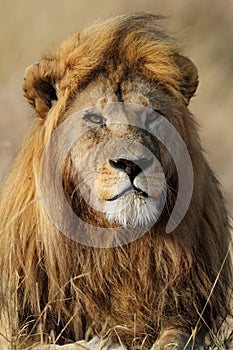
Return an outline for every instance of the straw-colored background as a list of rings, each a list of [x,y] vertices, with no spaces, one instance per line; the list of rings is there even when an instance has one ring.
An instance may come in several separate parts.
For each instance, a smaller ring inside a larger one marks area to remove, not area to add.
[[[224,191],[231,210],[233,209],[233,112],[233,1],[229,0],[106,0],[60,0],[20,0],[0,0],[0,182],[7,173],[21,143],[26,130],[32,120],[32,112],[24,100],[21,88],[25,67],[38,60],[43,53],[60,41],[74,32],[90,24],[94,19],[113,14],[140,11],[151,11],[166,14],[170,18],[164,24],[170,31],[175,32],[184,45],[186,53],[190,56],[198,67],[200,76],[200,84],[197,95],[192,102],[190,107],[199,120],[201,127],[201,138],[209,159],[223,185]]]

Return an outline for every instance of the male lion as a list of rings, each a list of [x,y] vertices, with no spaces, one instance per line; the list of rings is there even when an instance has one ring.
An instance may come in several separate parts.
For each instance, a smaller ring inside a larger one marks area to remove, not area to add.
[[[108,337],[129,347],[136,346],[162,348],[184,347],[190,338],[189,346],[200,344],[208,330],[216,332],[230,311],[230,298],[232,279],[229,252],[230,237],[228,219],[219,185],[202,152],[194,120],[188,109],[188,104],[198,85],[198,75],[194,63],[179,53],[177,42],[159,28],[159,16],[147,14],[137,14],[130,16],[118,16],[99,23],[66,41],[57,49],[27,70],[23,88],[27,99],[34,109],[36,116],[34,123],[2,192],[0,214],[1,242],[0,270],[2,275],[1,292],[1,311],[10,318],[13,335],[18,337],[21,343],[27,344],[42,336],[44,341],[63,344],[93,337]],[[184,214],[182,204],[186,209]]]

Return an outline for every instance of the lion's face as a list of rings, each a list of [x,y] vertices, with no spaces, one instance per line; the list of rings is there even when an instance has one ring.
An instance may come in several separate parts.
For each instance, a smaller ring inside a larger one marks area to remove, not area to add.
[[[111,83],[106,80],[99,78],[96,82],[91,84],[85,91],[78,96],[67,114],[67,118],[77,113],[77,123],[76,127],[80,136],[79,140],[73,145],[70,155],[71,172],[75,186],[73,193],[78,193],[88,205],[95,209],[95,215],[102,211],[109,222],[128,227],[152,226],[157,220],[163,206],[166,192],[166,182],[163,170],[169,169],[169,173],[173,173],[173,165],[168,153],[154,135],[161,122],[161,116],[157,110],[162,108],[162,101],[166,101],[169,97],[157,89],[160,105],[156,104],[156,94],[152,91],[149,82],[135,78],[120,85],[116,94]],[[152,93],[153,99],[150,99],[149,93]],[[88,99],[88,103],[83,102]]]
[[[76,113],[77,119],[68,134],[78,133],[76,140],[69,149],[68,166],[69,170],[65,172],[63,184],[69,191],[64,191],[74,213],[92,224],[106,227],[118,225],[125,227],[151,227],[157,220],[164,202],[164,195],[169,188],[169,204],[166,197],[166,213],[173,211],[174,197],[177,192],[177,178],[176,174],[177,162],[172,162],[173,156],[154,135],[161,129],[160,121],[161,115],[172,124],[185,142],[189,139],[186,134],[185,118],[189,115],[187,106],[196,89],[198,82],[197,70],[191,61],[178,53],[170,42],[164,44],[157,39],[150,45],[150,35],[133,39],[126,29],[114,32],[120,41],[110,43],[109,38],[105,38],[107,46],[103,45],[99,37],[95,39],[96,32],[86,34],[90,41],[87,50],[85,36],[75,37],[52,57],[47,58],[27,69],[24,85],[25,96],[35,109],[37,114],[44,122],[47,138],[49,138],[56,127]],[[182,152],[175,146],[169,148],[182,159]],[[173,133],[166,132],[171,147],[173,143]],[[126,34],[125,46],[120,45],[122,32]],[[182,199],[181,207],[187,208],[187,203]],[[94,49],[97,40],[101,45]],[[63,147],[59,146],[59,152],[63,153]],[[178,213],[178,223],[182,216]],[[63,53],[68,49],[69,55]],[[49,203],[53,211],[53,203]],[[105,30],[100,32],[105,35]]]

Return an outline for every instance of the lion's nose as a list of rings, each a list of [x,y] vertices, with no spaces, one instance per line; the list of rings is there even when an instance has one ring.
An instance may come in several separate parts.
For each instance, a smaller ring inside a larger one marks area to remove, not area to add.
[[[132,183],[136,176],[151,165],[153,161],[153,158],[149,159],[145,157],[144,158],[140,158],[135,161],[133,161],[121,158],[114,160],[109,160],[110,165],[115,168],[119,169],[123,171],[129,176],[130,180]]]

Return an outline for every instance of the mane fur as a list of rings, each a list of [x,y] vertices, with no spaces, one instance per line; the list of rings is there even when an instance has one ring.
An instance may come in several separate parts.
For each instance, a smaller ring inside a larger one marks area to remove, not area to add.
[[[36,118],[2,191],[0,202],[0,272],[3,280],[0,289],[1,310],[9,310],[9,300],[17,300],[18,322],[26,319],[28,332],[35,333],[40,322],[43,326],[43,331],[48,334],[52,329],[63,330],[59,341],[83,339],[86,327],[90,326],[93,334],[103,334],[112,328],[126,344],[131,344],[135,336],[152,344],[164,328],[176,328],[190,332],[202,315],[200,325],[216,329],[221,321],[230,311],[231,263],[228,253],[230,242],[229,225],[225,206],[218,183],[203,156],[196,131],[196,127],[190,114],[185,130],[195,175],[194,194],[188,211],[180,226],[171,234],[165,234],[166,215],[155,226],[141,238],[125,246],[109,249],[102,249],[83,246],[62,235],[50,222],[41,203],[38,179],[43,150],[53,131],[62,120],[74,96],[105,68],[106,62],[123,62],[123,65],[152,81],[158,82],[177,98],[182,99],[180,88],[182,77],[172,58],[177,51],[177,44],[160,30],[157,17],[149,15],[135,15],[131,17],[121,16],[99,23],[66,41],[54,52],[42,59],[38,68],[40,78],[45,81],[56,81],[59,97],[45,119]],[[115,70],[109,65],[109,73],[122,74],[122,66]],[[32,99],[28,90],[26,96]],[[217,278],[216,287],[211,290]]]

